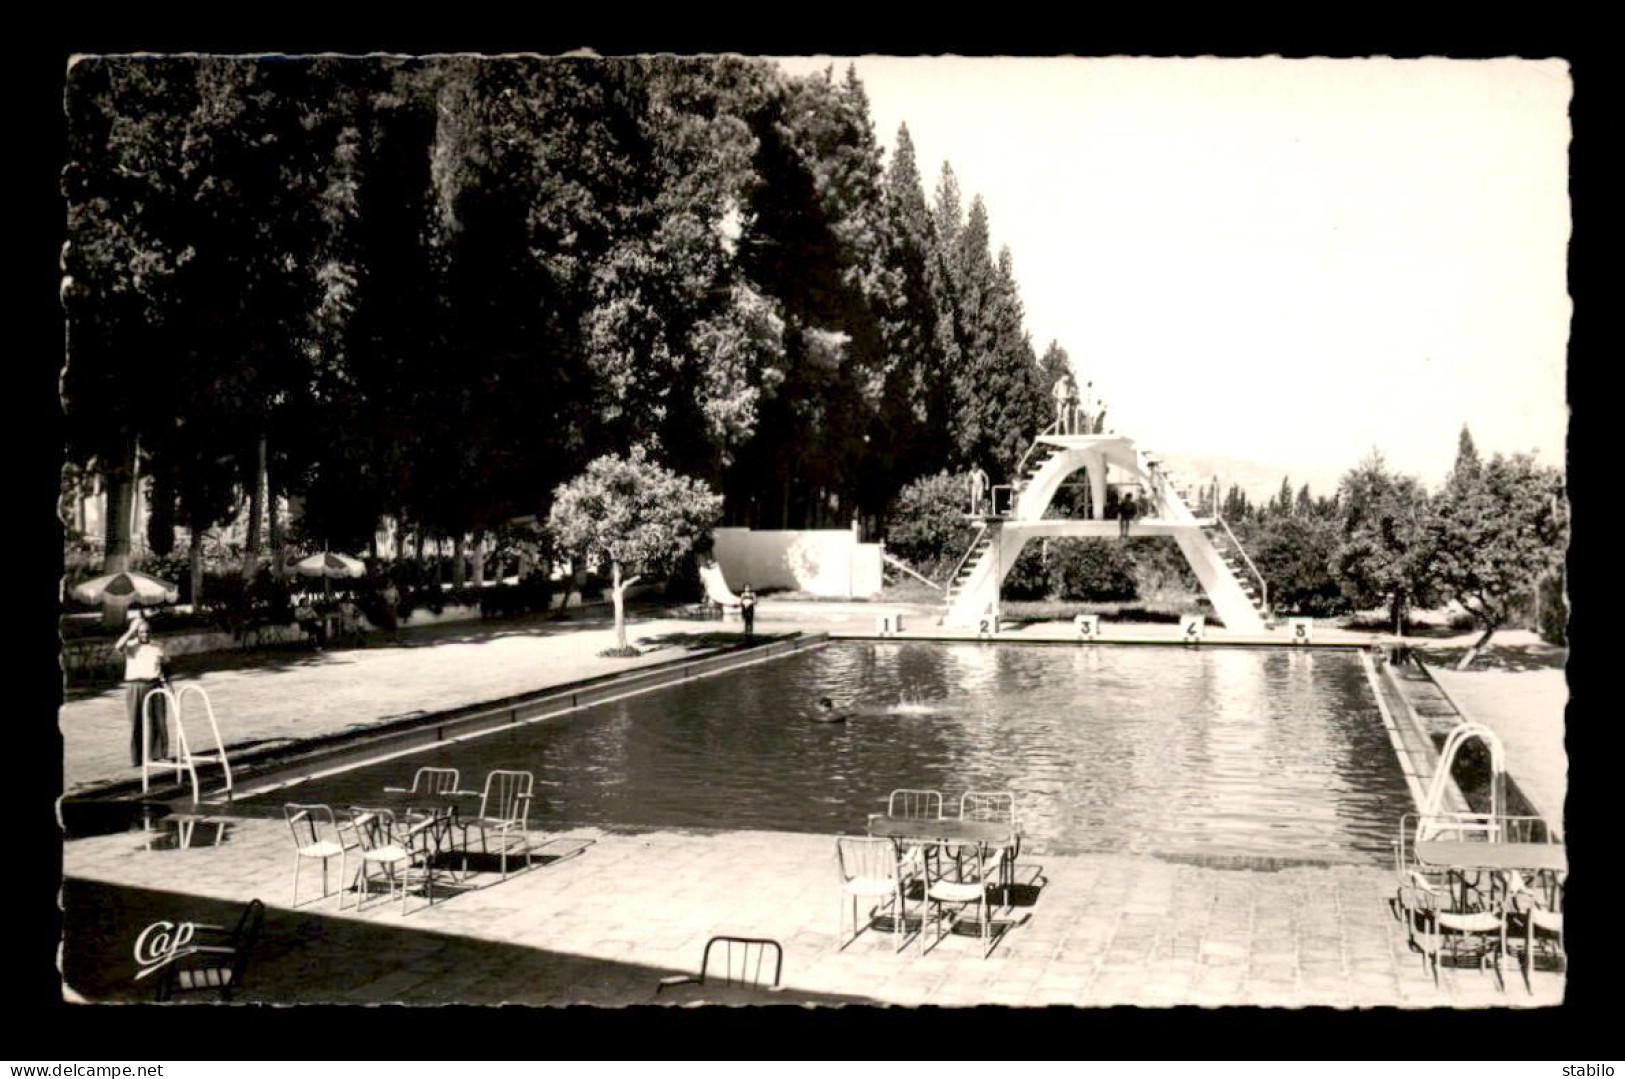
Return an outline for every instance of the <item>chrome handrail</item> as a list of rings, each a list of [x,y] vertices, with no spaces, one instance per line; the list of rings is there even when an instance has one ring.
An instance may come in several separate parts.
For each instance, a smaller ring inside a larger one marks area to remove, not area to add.
[[[1235,536],[1228,523],[1222,516],[1215,507],[1215,519],[1223,528],[1232,543],[1259,584],[1261,591],[1261,605],[1266,614],[1270,611],[1267,583],[1240,542]]]
[[[1014,470],[1012,486],[1019,492],[1025,485],[1021,479],[1028,461],[1040,444],[1038,440],[1044,436],[1058,433],[1057,428],[1061,425],[1058,417],[1042,430],[1030,443]]]
[[[946,587],[931,580],[910,567],[900,559],[882,550],[883,562],[914,577],[927,585],[940,591],[946,591]]]

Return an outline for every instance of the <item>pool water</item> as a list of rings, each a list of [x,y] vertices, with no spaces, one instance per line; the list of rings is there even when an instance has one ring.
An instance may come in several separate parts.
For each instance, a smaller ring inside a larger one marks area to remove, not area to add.
[[[1194,857],[1385,863],[1396,821],[1413,807],[1358,656],[1312,651],[841,642],[821,648],[289,788],[275,799],[362,805],[386,783],[403,784],[420,764],[458,767],[465,787],[479,787],[490,768],[530,769],[539,781],[530,825],[546,832],[573,825],[725,828],[861,834],[867,813],[881,811],[892,788],[940,789],[952,815],[966,790],[1013,790],[1031,849],[1042,853],[1125,852]],[[846,722],[813,722],[815,700],[829,695]]]

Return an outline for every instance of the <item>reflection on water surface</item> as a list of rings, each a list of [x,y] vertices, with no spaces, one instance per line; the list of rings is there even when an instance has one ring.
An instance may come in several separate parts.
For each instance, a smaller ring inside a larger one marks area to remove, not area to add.
[[[1013,789],[1033,850],[1063,853],[1093,852],[1385,862],[1396,820],[1410,808],[1407,792],[1357,656],[1282,650],[1078,647],[847,642],[593,708],[576,714],[290,789],[289,797],[349,805],[424,763],[460,767],[465,787],[478,786],[488,768],[530,768],[541,783],[531,825],[546,831],[574,824],[858,833],[895,787],[939,788],[955,807],[959,793],[973,789]],[[827,694],[848,718],[845,723],[812,723],[814,701]]]

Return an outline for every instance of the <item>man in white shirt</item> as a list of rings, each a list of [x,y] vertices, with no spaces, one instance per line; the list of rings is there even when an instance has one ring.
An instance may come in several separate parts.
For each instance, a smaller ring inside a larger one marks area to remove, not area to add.
[[[131,624],[115,645],[114,651],[124,656],[127,709],[131,719],[131,753],[133,766],[140,766],[143,762],[142,727],[147,698],[166,684],[163,669],[165,657],[162,648],[151,640],[150,626],[138,611]],[[164,699],[160,696],[151,709],[152,715],[146,750],[146,760],[168,758],[167,716]]]

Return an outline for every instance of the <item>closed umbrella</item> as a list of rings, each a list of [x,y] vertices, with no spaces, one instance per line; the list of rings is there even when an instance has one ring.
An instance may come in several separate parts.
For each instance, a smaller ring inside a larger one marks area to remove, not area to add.
[[[126,571],[93,578],[74,587],[71,592],[75,599],[88,603],[117,604],[121,605],[171,603],[178,601],[179,590],[176,585],[138,572]]]

